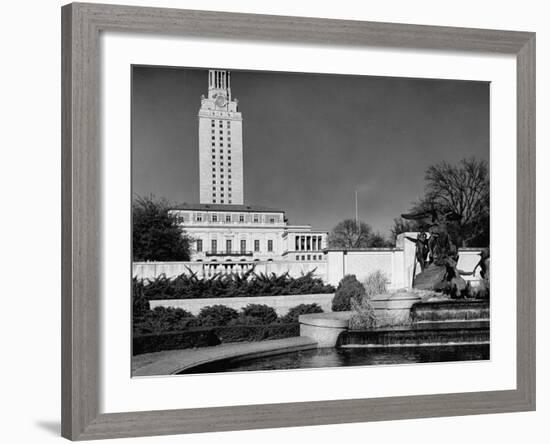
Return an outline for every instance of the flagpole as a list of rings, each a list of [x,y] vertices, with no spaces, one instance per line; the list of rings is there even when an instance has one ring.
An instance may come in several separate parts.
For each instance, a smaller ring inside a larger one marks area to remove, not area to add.
[[[359,191],[355,190],[355,218],[356,228],[360,227],[359,226],[358,217],[358,192]]]

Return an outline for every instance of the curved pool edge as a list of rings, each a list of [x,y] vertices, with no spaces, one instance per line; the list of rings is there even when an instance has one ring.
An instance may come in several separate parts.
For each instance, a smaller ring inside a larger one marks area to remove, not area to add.
[[[251,359],[318,348],[317,342],[312,338],[300,336],[281,339],[253,342],[221,344],[217,346],[192,349],[176,350],[140,355],[140,359],[145,360],[149,358],[152,362],[132,370],[132,377],[142,377],[174,375],[201,365],[232,359]]]

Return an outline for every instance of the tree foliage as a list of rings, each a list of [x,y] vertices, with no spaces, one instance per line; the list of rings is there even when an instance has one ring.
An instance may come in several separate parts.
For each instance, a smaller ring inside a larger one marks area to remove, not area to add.
[[[490,203],[489,170],[486,160],[464,159],[457,165],[453,165],[443,162],[428,168],[425,175],[426,185],[426,193],[420,207],[431,207],[443,212],[452,212],[460,216],[459,220],[450,228],[455,230],[456,238],[461,246],[489,246],[489,211]]]
[[[454,165],[447,162],[443,162],[430,166],[425,172],[425,195],[411,208],[411,212],[418,212],[435,210],[442,214],[453,213],[459,216],[458,220],[448,225],[449,232],[453,238],[457,240],[459,246],[484,247],[489,246],[489,212],[490,202],[489,169],[486,161],[470,158],[461,160],[458,164]],[[399,218],[394,220],[394,225],[392,229],[392,236],[408,231],[418,231],[420,227],[416,221],[406,221]]]
[[[190,239],[179,225],[175,216],[169,213],[170,205],[165,199],[156,199],[152,196],[138,197],[133,200],[132,209],[133,261],[188,261],[190,257]]]
[[[330,234],[328,239],[330,248],[342,248],[347,249],[387,247],[388,243],[384,237],[378,233],[374,233],[370,225],[362,221],[357,222],[352,219],[347,219],[340,222],[335,226]]]

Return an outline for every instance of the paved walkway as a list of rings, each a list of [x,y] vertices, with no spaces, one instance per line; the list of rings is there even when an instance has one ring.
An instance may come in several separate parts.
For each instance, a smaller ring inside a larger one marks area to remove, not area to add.
[[[253,358],[311,349],[318,347],[316,341],[307,337],[294,337],[290,338],[254,342],[221,344],[217,346],[191,349],[164,351],[134,356],[132,360],[132,376],[154,376],[175,374],[184,370],[203,364],[226,359],[237,358]]]

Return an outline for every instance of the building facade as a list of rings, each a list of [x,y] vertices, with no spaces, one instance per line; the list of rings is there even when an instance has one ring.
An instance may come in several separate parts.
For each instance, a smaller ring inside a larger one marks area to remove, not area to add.
[[[191,260],[208,264],[210,271],[220,265],[227,269],[233,269],[233,264],[238,264],[238,271],[244,271],[258,261],[325,261],[324,251],[327,247],[327,232],[312,230],[311,225],[289,225],[284,210],[244,204],[242,116],[237,109],[237,100],[232,98],[230,74],[227,70],[208,70],[208,96],[202,96],[198,115],[199,127],[199,165],[200,195],[198,204],[183,204],[170,210],[177,218],[180,225],[192,239],[192,251]]]

